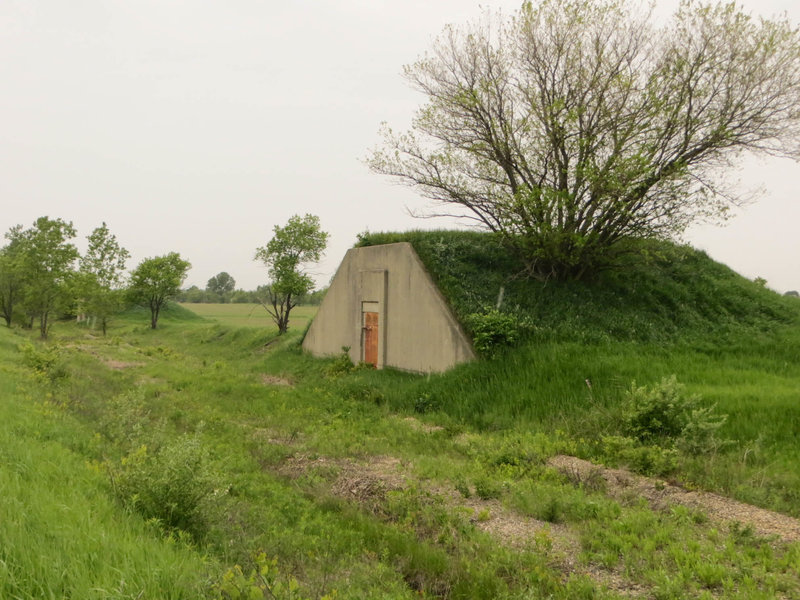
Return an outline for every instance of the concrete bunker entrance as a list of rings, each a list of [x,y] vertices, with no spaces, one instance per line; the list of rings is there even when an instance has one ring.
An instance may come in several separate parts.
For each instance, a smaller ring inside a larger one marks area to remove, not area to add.
[[[364,362],[375,367],[379,366],[378,365],[380,330],[379,303],[375,302],[362,302],[362,325],[361,348],[361,357]]]
[[[360,360],[377,368],[381,368],[385,365],[386,343],[386,302],[388,279],[388,273],[386,269],[364,270],[359,272],[359,285],[358,302],[359,316],[358,320],[360,345]]]

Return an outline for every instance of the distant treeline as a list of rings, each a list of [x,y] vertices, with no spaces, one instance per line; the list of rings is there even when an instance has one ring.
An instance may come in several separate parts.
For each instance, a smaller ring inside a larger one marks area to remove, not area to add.
[[[262,303],[267,297],[267,292],[265,286],[260,286],[256,290],[250,291],[241,289],[219,292],[208,289],[204,290],[195,285],[179,292],[175,299],[179,302],[190,303]],[[316,306],[320,304],[327,291],[327,287],[298,297],[298,305],[312,305]]]

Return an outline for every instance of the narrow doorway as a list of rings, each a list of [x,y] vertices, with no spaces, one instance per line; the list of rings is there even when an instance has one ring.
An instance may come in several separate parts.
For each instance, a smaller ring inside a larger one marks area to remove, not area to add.
[[[362,328],[363,334],[362,338],[363,350],[363,358],[364,362],[375,367],[378,367],[379,325],[379,312],[365,311],[362,312]]]

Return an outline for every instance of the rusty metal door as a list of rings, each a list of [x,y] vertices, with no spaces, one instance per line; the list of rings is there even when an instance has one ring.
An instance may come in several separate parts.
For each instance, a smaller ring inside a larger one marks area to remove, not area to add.
[[[364,362],[377,367],[378,361],[378,348],[379,330],[378,319],[379,313],[375,312],[363,312],[363,336]]]

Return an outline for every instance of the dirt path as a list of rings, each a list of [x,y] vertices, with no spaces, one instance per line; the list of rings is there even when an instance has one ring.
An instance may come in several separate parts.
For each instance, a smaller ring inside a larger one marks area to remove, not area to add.
[[[388,492],[402,490],[413,485],[441,499],[449,510],[472,515],[469,519],[475,527],[493,537],[498,543],[517,549],[530,548],[547,555],[551,564],[566,576],[574,574],[587,576],[597,584],[623,596],[632,597],[646,597],[648,588],[631,581],[620,572],[614,572],[592,565],[581,564],[577,559],[581,550],[578,534],[568,526],[537,520],[508,509],[498,500],[484,500],[474,496],[465,499],[457,490],[427,484],[413,477],[411,466],[393,457],[380,456],[357,462],[349,459],[311,458],[299,453],[286,461],[279,469],[280,474],[295,478],[312,469],[335,470],[336,474],[330,485],[330,494],[356,503],[370,512],[379,513]]]
[[[785,542],[792,542],[800,540],[800,520],[712,493],[686,490],[657,479],[637,475],[625,470],[606,468],[575,457],[560,455],[548,459],[547,464],[576,481],[588,481],[594,478],[601,477],[605,483],[605,490],[608,495],[617,499],[629,497],[633,494],[647,499],[654,508],[662,508],[678,505],[699,509],[706,513],[710,520],[717,523],[730,524],[735,522],[751,526],[754,532],[761,536],[770,537],[774,536]]]

